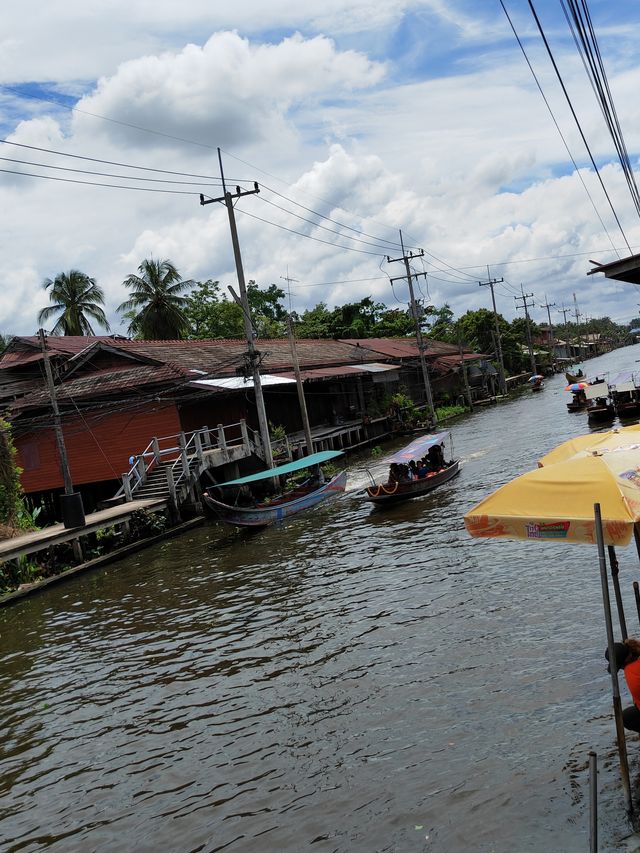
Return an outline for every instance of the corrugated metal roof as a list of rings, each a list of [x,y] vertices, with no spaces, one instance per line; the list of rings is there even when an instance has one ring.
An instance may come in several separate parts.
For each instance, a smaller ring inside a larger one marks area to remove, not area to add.
[[[253,378],[247,378],[240,376],[235,377],[224,377],[194,380],[189,384],[202,387],[228,389],[232,390],[247,389],[252,389],[254,386]],[[260,379],[262,386],[269,386],[287,384],[295,384],[295,379],[290,379],[285,374],[279,375],[261,374]]]

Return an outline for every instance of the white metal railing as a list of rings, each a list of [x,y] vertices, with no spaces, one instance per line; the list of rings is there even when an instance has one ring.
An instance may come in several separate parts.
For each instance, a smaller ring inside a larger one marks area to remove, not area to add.
[[[194,460],[198,467],[205,464],[204,453],[213,450],[225,451],[236,446],[244,446],[251,452],[263,458],[262,446],[258,434],[246,425],[246,421],[242,420],[238,423],[227,425],[219,424],[214,430],[206,426],[187,434],[183,432],[170,436],[152,439],[142,453],[132,456],[133,461],[130,470],[122,475],[122,485],[116,494],[116,498],[124,496],[126,501],[131,501],[148,481],[150,474],[161,466],[165,467],[169,490],[175,501],[178,488],[186,483],[191,484],[191,464]]]

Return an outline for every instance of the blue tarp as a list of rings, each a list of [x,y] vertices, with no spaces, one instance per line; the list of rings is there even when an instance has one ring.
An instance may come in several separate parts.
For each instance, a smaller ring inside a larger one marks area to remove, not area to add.
[[[219,484],[219,486],[238,485],[249,483],[271,478],[320,464],[343,454],[343,451],[322,451],[302,458],[298,460],[257,473],[239,478]]]

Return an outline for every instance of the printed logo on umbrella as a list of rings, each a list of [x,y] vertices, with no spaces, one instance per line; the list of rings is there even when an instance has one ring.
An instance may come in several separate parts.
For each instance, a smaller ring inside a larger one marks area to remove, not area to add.
[[[621,473],[619,475],[620,478],[630,481],[636,488],[640,488],[640,469],[635,468]]]
[[[563,539],[567,537],[571,522],[569,521],[562,521],[560,522],[536,523],[531,523],[526,525],[527,535],[528,538],[539,539],[543,538],[554,539]]]

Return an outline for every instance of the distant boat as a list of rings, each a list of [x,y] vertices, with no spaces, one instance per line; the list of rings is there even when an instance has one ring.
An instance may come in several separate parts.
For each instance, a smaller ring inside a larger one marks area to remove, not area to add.
[[[578,382],[583,379],[585,375],[581,369],[577,369],[579,370],[575,373],[565,372],[565,376],[568,384],[572,384]]]
[[[365,499],[379,506],[392,504],[422,496],[451,480],[459,473],[459,460],[453,460],[446,462],[443,455],[440,468],[428,472],[425,476],[412,479],[405,482],[387,480],[383,482],[377,482],[371,477],[373,484],[365,489]],[[447,438],[451,441],[451,433],[443,432],[438,434],[424,435],[416,439],[399,451],[381,460],[384,465],[407,466],[410,461],[416,461],[429,456],[429,451],[433,453],[432,448],[441,446]]]
[[[326,483],[317,481],[305,484],[289,492],[278,495],[267,501],[257,502],[251,505],[242,505],[226,503],[213,496],[212,492],[218,489],[223,490],[234,486],[241,487],[252,483],[274,478],[307,468],[312,468],[338,456],[343,455],[343,451],[322,451],[283,465],[277,466],[258,473],[228,481],[207,489],[203,494],[206,505],[228,524],[240,527],[264,527],[305,510],[344,492],[347,480],[347,471],[341,471]]]

